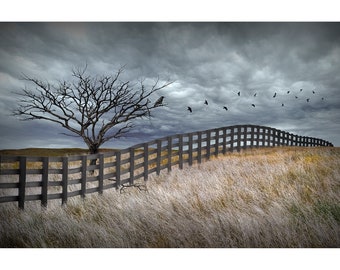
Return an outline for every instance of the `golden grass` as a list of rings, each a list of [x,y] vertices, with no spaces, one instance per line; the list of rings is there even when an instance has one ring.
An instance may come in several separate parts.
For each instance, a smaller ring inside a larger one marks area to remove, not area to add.
[[[102,196],[95,194],[82,199],[73,197],[66,206],[52,205],[47,209],[42,209],[38,204],[28,203],[24,211],[18,210],[15,203],[0,204],[0,247],[7,247],[340,247],[340,148],[315,148],[283,147],[250,150],[231,154],[180,170],[174,168],[170,173],[162,172],[160,176],[152,175],[147,183],[148,191],[143,193],[136,188],[128,188],[129,192],[122,194],[113,190],[106,190]]]

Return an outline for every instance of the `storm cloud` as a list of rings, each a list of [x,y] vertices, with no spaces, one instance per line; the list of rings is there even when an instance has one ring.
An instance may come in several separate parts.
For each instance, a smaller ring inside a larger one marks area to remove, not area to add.
[[[230,22],[212,23],[204,22],[188,23],[149,23],[145,22],[65,23],[0,23],[0,123],[1,133],[0,148],[51,147],[86,147],[82,140],[60,135],[63,129],[50,123],[35,121],[23,122],[10,115],[16,104],[16,96],[13,92],[32,86],[20,79],[23,74],[52,82],[59,80],[71,80],[72,68],[88,66],[87,72],[93,75],[114,74],[120,66],[125,66],[124,78],[131,81],[142,79],[152,82],[158,79],[175,81],[156,96],[155,100],[162,94],[167,106],[156,110],[152,118],[136,121],[136,128],[124,138],[107,143],[103,147],[123,147],[166,135],[238,124],[255,124],[269,126],[302,135],[324,138],[340,147],[340,75],[340,23],[252,23]],[[187,109],[188,105],[193,109],[191,114]],[[206,99],[210,105],[203,104]],[[228,112],[222,107],[227,106]]]

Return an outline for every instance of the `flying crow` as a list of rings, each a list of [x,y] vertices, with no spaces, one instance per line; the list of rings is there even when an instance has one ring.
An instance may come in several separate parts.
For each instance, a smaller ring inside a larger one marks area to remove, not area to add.
[[[208,105],[208,101],[206,99],[204,103],[206,105]]]
[[[223,108],[224,109],[227,111],[228,111],[228,109],[225,105]]]
[[[187,110],[191,111],[189,112],[192,113],[192,111],[191,107],[188,106]]]

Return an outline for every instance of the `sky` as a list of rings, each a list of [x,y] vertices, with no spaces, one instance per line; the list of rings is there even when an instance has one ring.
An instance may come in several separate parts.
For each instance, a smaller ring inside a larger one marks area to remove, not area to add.
[[[172,84],[159,92],[151,99],[156,100],[162,95],[167,106],[155,110],[152,118],[135,121],[136,127],[126,137],[103,144],[104,148],[124,148],[134,144],[173,134],[183,133],[241,124],[251,124],[269,126],[303,136],[316,137],[330,141],[336,146],[340,146],[340,23],[332,22],[82,22],[1,22],[0,27],[0,149],[39,147],[87,147],[81,139],[62,135],[64,129],[54,124],[40,120],[22,121],[10,114],[16,108],[18,96],[14,93],[24,88],[34,89],[32,85],[21,79],[23,74],[46,81],[72,80],[72,69],[86,66],[89,75],[113,75],[120,67],[124,66],[123,78],[132,81],[143,79],[149,82],[172,80]],[[191,114],[187,109],[188,105],[193,109]]]

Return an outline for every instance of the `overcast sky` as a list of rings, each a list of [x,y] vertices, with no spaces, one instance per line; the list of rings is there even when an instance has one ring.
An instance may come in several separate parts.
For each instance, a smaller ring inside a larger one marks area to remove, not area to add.
[[[340,23],[188,23],[74,23],[0,23],[0,149],[38,147],[87,147],[81,140],[61,135],[64,130],[60,127],[40,120],[24,122],[10,115],[16,104],[16,96],[12,93],[25,87],[32,88],[27,82],[20,80],[22,74],[53,82],[71,78],[72,68],[88,66],[87,72],[92,75],[115,74],[118,68],[125,65],[124,79],[133,80],[145,79],[150,82],[158,78],[175,82],[160,92],[153,100],[163,95],[167,106],[156,110],[152,119],[135,122],[137,126],[126,138],[105,143],[103,147],[125,147],[143,141],[172,134],[196,131],[239,124],[253,124],[273,127],[300,135],[322,138],[340,147]],[[193,109],[191,114],[187,109],[188,105]],[[207,99],[208,105],[203,104]]]

